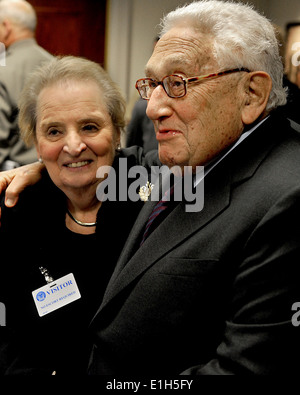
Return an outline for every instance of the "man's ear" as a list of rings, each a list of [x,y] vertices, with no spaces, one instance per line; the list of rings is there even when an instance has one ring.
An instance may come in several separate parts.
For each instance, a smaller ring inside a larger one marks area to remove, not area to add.
[[[266,108],[269,97],[272,87],[272,81],[270,75],[262,71],[248,73],[244,88],[245,90],[246,96],[242,111],[242,120],[245,125],[249,125],[256,121],[265,110]]]

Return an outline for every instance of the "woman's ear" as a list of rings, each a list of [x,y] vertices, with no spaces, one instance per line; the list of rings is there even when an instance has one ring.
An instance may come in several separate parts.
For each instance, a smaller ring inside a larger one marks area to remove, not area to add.
[[[245,87],[244,85],[246,96],[245,101],[243,105],[242,112],[242,120],[245,125],[251,124],[257,120],[260,116],[266,109],[267,104],[272,87],[272,81],[270,75],[266,73],[261,71],[252,72],[247,75],[247,79],[245,81]]]
[[[116,131],[116,137],[115,141],[116,147],[116,151],[120,151],[121,147],[121,132],[120,128],[117,128]]]

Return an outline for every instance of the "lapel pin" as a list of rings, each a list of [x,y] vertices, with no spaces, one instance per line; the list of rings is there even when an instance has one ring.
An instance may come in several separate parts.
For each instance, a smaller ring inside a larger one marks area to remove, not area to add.
[[[149,183],[149,181],[147,181],[146,185],[141,187],[139,190],[140,199],[145,202],[149,200],[148,199],[154,186],[153,184]]]

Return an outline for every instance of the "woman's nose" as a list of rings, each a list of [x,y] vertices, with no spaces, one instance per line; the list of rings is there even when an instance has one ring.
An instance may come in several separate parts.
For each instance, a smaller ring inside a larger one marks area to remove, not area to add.
[[[77,132],[73,131],[67,133],[63,150],[66,154],[67,153],[72,156],[79,156],[87,147],[81,137]]]

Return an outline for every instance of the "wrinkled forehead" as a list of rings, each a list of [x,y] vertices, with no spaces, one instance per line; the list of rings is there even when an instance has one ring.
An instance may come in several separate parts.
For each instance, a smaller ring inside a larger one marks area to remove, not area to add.
[[[172,29],[164,35],[162,37],[155,46],[153,53],[146,66],[145,71],[147,76],[156,77],[162,77],[168,74],[177,73],[182,73],[186,75],[193,75],[196,73],[210,71],[217,63],[213,55],[213,42],[208,35],[198,32],[191,28],[180,27]]]

